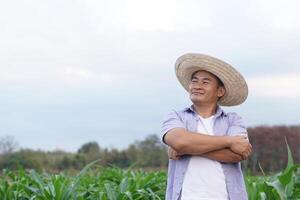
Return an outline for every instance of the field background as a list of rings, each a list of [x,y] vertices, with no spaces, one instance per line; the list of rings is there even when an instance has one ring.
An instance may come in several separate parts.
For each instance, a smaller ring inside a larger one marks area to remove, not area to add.
[[[49,152],[26,149],[15,149],[14,139],[10,137],[2,138],[1,143],[2,152],[0,158],[0,165],[2,171],[0,185],[0,199],[6,200],[15,199],[99,199],[107,200],[135,199],[164,199],[166,184],[167,157],[166,148],[161,142],[157,135],[150,135],[142,141],[137,141],[124,150],[101,148],[98,143],[92,141],[82,145],[76,154],[60,151]],[[253,153],[247,161],[243,161],[242,165],[248,193],[250,200],[265,199],[300,199],[300,171],[299,162],[299,155],[300,127],[276,126],[272,127],[262,126],[248,129],[250,141],[253,145]]]

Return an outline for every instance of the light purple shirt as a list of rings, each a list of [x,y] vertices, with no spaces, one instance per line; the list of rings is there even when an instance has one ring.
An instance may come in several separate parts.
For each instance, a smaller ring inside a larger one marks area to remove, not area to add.
[[[166,195],[166,200],[179,200],[181,197],[181,191],[185,173],[191,156],[187,155],[183,155],[179,160],[173,160],[169,159],[168,172],[167,186]],[[163,122],[162,127],[162,140],[164,143],[164,137],[167,132],[174,128],[184,128],[188,131],[193,132],[197,132],[197,125],[200,118],[194,110],[192,106],[179,111],[172,110],[166,117]],[[225,176],[228,195],[230,200],[246,200],[248,199],[240,163],[221,163],[223,171]],[[218,105],[217,111],[214,116],[215,122],[213,126],[213,131],[214,135],[218,136],[225,135],[235,135],[243,133],[247,133],[247,131],[243,121],[241,117],[235,113],[225,113]]]

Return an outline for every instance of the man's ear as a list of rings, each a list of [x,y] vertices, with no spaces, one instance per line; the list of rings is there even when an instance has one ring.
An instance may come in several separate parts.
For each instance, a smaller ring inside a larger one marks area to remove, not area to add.
[[[224,86],[220,86],[218,89],[218,94],[217,94],[219,98],[220,98],[225,95],[225,93],[226,91]]]

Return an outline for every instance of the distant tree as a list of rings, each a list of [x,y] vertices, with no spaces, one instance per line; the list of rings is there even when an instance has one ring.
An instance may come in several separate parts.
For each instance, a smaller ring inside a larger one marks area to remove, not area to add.
[[[64,170],[68,169],[73,168],[73,161],[72,157],[68,156],[64,156],[62,160],[57,164],[57,168],[60,170]]]
[[[100,156],[105,160],[105,166],[114,165],[114,166],[123,167],[128,167],[130,164],[125,151],[119,150],[115,148],[113,148],[109,150],[107,149],[104,151],[104,156]]]
[[[100,152],[100,148],[97,142],[91,141],[93,142],[89,142],[82,145],[78,151],[78,153],[89,154],[94,153],[98,153]]]
[[[127,156],[128,162],[131,164],[137,164],[138,166],[138,158],[137,160],[138,156],[138,150],[135,144],[130,144],[126,151],[125,152]]]
[[[162,143],[159,138],[156,134],[153,134],[148,136],[145,140],[135,142],[135,148],[131,147],[131,151],[135,149],[137,150],[136,160],[139,165],[143,167],[163,167],[167,166],[168,159],[167,154],[166,148]]]
[[[16,140],[11,136],[7,136],[0,138],[0,154],[7,154],[11,153],[17,149],[18,148],[18,144]]]
[[[77,153],[75,156],[74,160],[72,161],[72,165],[74,168],[79,170],[83,168],[88,162],[86,158],[86,155]]]
[[[83,156],[85,158],[80,158],[82,162],[84,159],[86,164],[87,163],[100,158],[100,151],[101,151],[100,147],[97,142],[89,142],[84,144],[83,144],[78,151],[78,154]],[[81,156],[77,156],[78,159]]]
[[[39,170],[43,169],[43,158],[41,152],[27,149],[22,149],[19,151],[8,154],[5,154],[4,156],[5,160],[4,158],[0,163],[0,167],[1,169],[6,168],[6,169],[15,170],[21,168],[30,169],[34,169]]]

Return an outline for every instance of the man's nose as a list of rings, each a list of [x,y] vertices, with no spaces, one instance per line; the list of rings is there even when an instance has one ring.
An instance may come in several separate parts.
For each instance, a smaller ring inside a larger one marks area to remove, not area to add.
[[[203,89],[203,85],[200,83],[198,83],[194,85],[194,89],[200,90]]]

